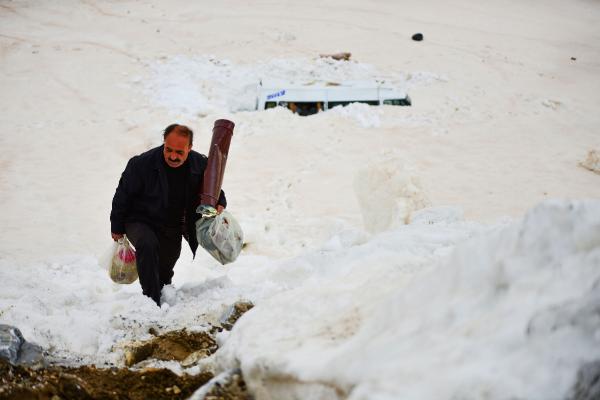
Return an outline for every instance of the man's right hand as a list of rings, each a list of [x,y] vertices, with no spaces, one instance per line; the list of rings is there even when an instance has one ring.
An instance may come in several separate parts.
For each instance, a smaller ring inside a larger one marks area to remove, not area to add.
[[[112,232],[114,233],[111,233],[112,238],[114,241],[118,241],[120,239],[124,236],[124,234],[116,233]]]

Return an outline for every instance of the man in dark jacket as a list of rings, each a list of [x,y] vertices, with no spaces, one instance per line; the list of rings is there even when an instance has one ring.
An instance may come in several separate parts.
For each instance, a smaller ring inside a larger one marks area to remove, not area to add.
[[[194,133],[186,126],[174,124],[167,127],[164,132],[164,144],[130,159],[121,177],[113,199],[110,218],[112,237],[115,241],[126,235],[136,248],[138,274],[144,295],[152,298],[160,307],[160,299],[163,286],[171,283],[174,266],[180,255],[182,235],[187,240],[194,255],[198,245],[195,233],[195,223],[199,216],[195,211],[198,201],[208,157],[191,150]],[[217,212],[222,211],[226,205],[226,199],[222,191],[218,203]]]

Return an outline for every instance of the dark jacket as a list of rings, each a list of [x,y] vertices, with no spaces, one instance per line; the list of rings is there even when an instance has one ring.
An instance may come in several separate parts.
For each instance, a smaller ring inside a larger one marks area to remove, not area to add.
[[[113,199],[110,217],[111,223],[111,232],[116,233],[125,233],[125,222],[144,222],[156,230],[161,228],[165,221],[168,199],[168,183],[163,160],[163,145],[157,147],[130,159],[121,177]],[[195,211],[197,206],[198,194],[202,187],[204,171],[207,164],[207,157],[191,150],[186,161],[189,165],[189,172],[186,188],[186,201],[184,213],[184,220],[185,228],[182,233],[187,240],[194,255],[198,245],[195,232],[195,223],[200,217]],[[225,194],[221,192],[219,200],[220,205],[226,206]]]

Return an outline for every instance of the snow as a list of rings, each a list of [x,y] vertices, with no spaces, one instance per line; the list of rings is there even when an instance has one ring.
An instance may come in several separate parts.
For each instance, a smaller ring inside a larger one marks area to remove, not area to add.
[[[599,357],[600,321],[594,313],[600,303],[597,291],[600,280],[600,204],[596,202],[572,203],[554,201],[544,203],[530,211],[522,221],[482,232],[460,223],[413,224],[376,236],[367,243],[320,256],[320,279],[308,279],[300,286],[272,297],[240,320],[220,353],[225,364],[239,362],[246,377],[257,377],[249,383],[258,391],[270,392],[270,385],[287,377],[302,382],[332,383],[350,399],[433,398],[531,398],[562,399],[572,382],[574,366]],[[449,255],[444,249],[456,245]]]
[[[409,222],[412,213],[425,207],[429,204],[417,176],[393,157],[391,160],[380,160],[376,163],[372,163],[357,172],[354,182],[354,189],[361,208],[364,226],[369,232],[380,232],[388,229],[393,226]],[[372,198],[378,199],[377,207],[373,207]]]
[[[122,364],[122,343],[149,338],[149,328],[205,330],[235,301],[248,300],[256,304],[228,333],[218,334],[220,350],[200,366],[216,371],[239,367],[257,399],[564,399],[582,363],[599,359],[600,209],[598,175],[578,165],[586,156],[599,148],[598,5],[588,1],[528,3],[514,1],[402,3],[385,1],[374,4],[337,0],[328,3],[230,4],[144,2],[40,4],[23,0],[0,6],[0,129],[0,283],[0,323],[18,326],[25,337],[72,363]],[[161,143],[161,129],[174,122],[189,124],[195,132],[194,149],[206,153],[213,120],[230,117],[236,124],[224,185],[230,210],[243,227],[247,245],[237,262],[223,267],[200,249],[195,260],[184,246],[172,285],[164,289],[161,309],[142,294],[138,283],[122,286],[111,283],[102,256],[111,246],[108,218],[112,196],[127,159]],[[298,83],[319,80],[377,80],[409,92],[413,107],[353,105],[302,118],[282,108],[253,112],[257,81],[275,78]],[[351,63],[317,58],[317,54],[352,51]],[[418,30],[425,34],[422,43],[409,40]],[[186,368],[164,363],[179,373]]]

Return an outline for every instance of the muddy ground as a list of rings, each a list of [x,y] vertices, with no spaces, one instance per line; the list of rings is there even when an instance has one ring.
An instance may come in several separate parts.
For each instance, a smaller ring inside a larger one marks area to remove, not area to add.
[[[187,375],[179,376],[167,369],[149,369],[141,371],[133,371],[126,368],[113,368],[105,369],[92,366],[84,366],[76,368],[62,367],[52,367],[35,370],[29,368],[11,365],[4,360],[0,360],[0,374],[1,378],[0,399],[46,399],[50,400],[67,399],[129,399],[133,400],[152,399],[185,399],[192,395],[194,391],[212,379],[213,375],[209,373],[202,373],[198,375]]]

